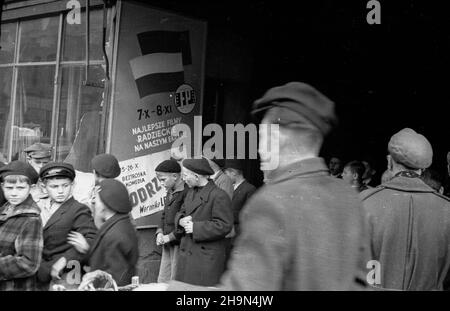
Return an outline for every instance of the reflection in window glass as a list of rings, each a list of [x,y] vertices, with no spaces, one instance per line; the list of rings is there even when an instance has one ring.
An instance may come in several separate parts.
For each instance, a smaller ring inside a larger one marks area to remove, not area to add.
[[[85,47],[86,43],[85,19],[86,17],[85,12],[82,12],[81,17],[82,24],[64,24],[64,29],[63,44],[64,48],[63,57],[63,61],[78,61],[85,60],[86,56],[86,51]],[[103,10],[90,11],[90,36],[89,40],[90,44],[89,48],[90,60],[102,60],[103,57],[102,46]]]
[[[19,62],[37,62],[54,61],[56,60],[58,28],[59,21],[58,17],[47,17],[45,18],[20,22],[20,33],[20,49]]]
[[[37,142],[50,143],[51,127],[53,100],[53,81],[55,66],[31,66],[29,67],[22,67],[18,69],[18,77],[16,93],[15,114],[13,132],[13,145],[12,160],[18,159],[22,159],[23,153],[23,149]]]
[[[12,63],[14,59],[15,46],[16,32],[16,23],[10,23],[6,24],[2,24],[1,27],[0,48],[1,46],[0,53],[0,64]]]
[[[82,66],[62,66],[61,94],[57,138],[57,153],[56,160],[71,163],[78,171],[91,172],[90,163],[91,159],[98,153],[99,138],[101,122],[103,88],[88,86],[83,86],[85,68]],[[89,73],[89,80],[96,83],[101,83],[104,78],[104,71],[101,66],[91,66]]]
[[[9,140],[10,126],[11,126],[10,119],[11,119],[10,112],[11,87],[12,75],[12,68],[0,68],[0,162],[6,162],[8,155],[8,151],[9,147],[8,144]]]

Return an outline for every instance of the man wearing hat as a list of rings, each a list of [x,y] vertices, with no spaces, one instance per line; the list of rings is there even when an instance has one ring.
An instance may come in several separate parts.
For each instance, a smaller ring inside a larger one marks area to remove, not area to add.
[[[41,218],[39,216],[40,211],[30,194],[31,185],[35,184],[38,180],[38,176],[34,168],[27,163],[20,161],[13,161],[0,169],[0,178],[2,190],[7,201],[4,205],[0,206],[0,291],[28,291],[37,289],[35,275],[41,262],[43,243]]]
[[[409,128],[405,128],[391,137],[388,146],[388,167],[394,176],[391,180],[374,189],[367,190],[361,193],[370,229],[372,259],[380,262],[381,284],[377,285],[384,289],[407,290],[442,290],[444,280],[448,274],[450,263],[449,245],[450,231],[450,203],[448,198],[441,195],[422,181],[420,177],[421,171],[431,166],[433,153],[432,148],[428,140],[422,135]]]
[[[223,159],[219,159],[213,158],[212,160],[205,157],[214,173],[210,177],[211,181],[212,179],[216,185],[227,193],[231,200],[233,193],[233,185],[231,180],[222,170],[222,168],[224,161]]]
[[[48,290],[51,282],[68,284],[67,276],[71,269],[67,269],[73,266],[70,261],[82,262],[81,261],[85,255],[80,252],[68,242],[68,237],[72,234],[77,234],[84,237],[91,244],[97,232],[92,215],[87,206],[75,200],[72,194],[75,171],[71,164],[60,162],[49,162],[41,168],[40,177],[49,196],[48,204],[41,207],[41,217],[43,225],[44,246],[42,262],[37,274],[39,285],[42,290]]]
[[[156,232],[156,244],[162,246],[162,251],[160,267],[158,278],[158,282],[167,282],[173,278],[175,273],[177,256],[178,256],[179,240],[180,240],[182,231],[176,230],[175,223],[175,215],[180,209],[184,201],[185,196],[189,188],[184,182],[181,177],[181,167],[175,159],[162,161],[155,169],[156,175],[161,184],[165,187],[167,194],[164,209],[162,212],[160,224]]]
[[[47,144],[38,142],[24,149],[24,153],[26,154],[26,160],[36,171],[38,175],[41,168],[51,160],[52,152],[53,148],[51,144]],[[31,189],[31,194],[34,200],[40,208],[47,203],[48,199],[48,195],[45,189],[39,180]]]
[[[129,214],[132,208],[128,191],[122,183],[114,179],[106,179],[99,182],[95,197],[94,214],[95,223],[99,230],[93,243],[89,246],[81,235],[71,235],[69,242],[76,247],[79,251],[88,254],[85,258],[89,263],[90,271],[100,270],[104,271],[112,275],[118,286],[122,286],[131,284],[131,280],[135,273],[135,269],[139,254],[137,234],[131,222]],[[84,278],[89,278],[87,273]]]
[[[268,173],[267,183],[249,199],[241,214],[241,234],[237,239],[226,271],[217,285],[220,289],[231,290],[344,290],[355,289],[356,280],[360,282],[367,277],[361,273],[365,247],[364,237],[366,233],[361,204],[357,194],[342,180],[331,177],[324,161],[318,155],[324,137],[331,129],[335,121],[334,104],[327,98],[311,86],[298,82],[291,83],[268,90],[265,95],[254,103],[253,114],[263,114],[262,124],[279,124],[279,148],[267,148],[268,140],[267,131],[260,131],[259,150],[262,168],[267,168],[266,162],[275,156],[279,155],[279,166]],[[169,285],[169,290],[187,290],[198,289],[179,282],[172,281]]]
[[[225,236],[231,231],[233,224],[233,216],[230,198],[225,191],[216,186],[213,181],[207,178],[215,173],[205,158],[198,159],[185,159],[182,163],[182,178],[190,188],[187,193],[180,211],[176,214],[175,221],[178,230],[182,232],[175,275],[176,280],[193,284],[207,286],[215,285],[219,280],[225,268],[226,252],[226,243]]]
[[[235,159],[227,159],[225,165],[225,174],[231,179],[233,186],[232,207],[234,218],[234,226],[237,236],[240,232],[239,223],[240,212],[247,201],[253,194],[256,190],[256,187],[248,182],[245,178],[243,174],[244,166],[243,160]]]

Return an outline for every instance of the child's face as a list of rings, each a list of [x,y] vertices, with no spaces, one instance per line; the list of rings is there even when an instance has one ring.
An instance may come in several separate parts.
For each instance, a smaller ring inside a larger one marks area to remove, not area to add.
[[[66,201],[70,196],[72,194],[73,182],[73,181],[68,178],[52,178],[54,179],[49,179],[44,182],[45,186],[45,190],[46,189],[51,200],[52,200],[58,203],[62,203]]]
[[[6,199],[10,204],[15,206],[20,204],[26,200],[30,192],[30,185],[26,182],[22,182],[18,180],[14,183],[13,183],[6,181],[2,184],[2,188]]]

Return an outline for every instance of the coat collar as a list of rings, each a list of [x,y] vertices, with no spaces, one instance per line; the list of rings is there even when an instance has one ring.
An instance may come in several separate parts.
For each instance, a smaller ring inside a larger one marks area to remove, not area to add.
[[[90,249],[90,253],[91,255],[98,246],[104,235],[118,222],[124,219],[129,219],[130,215],[128,214],[115,214],[115,215],[108,219],[100,228],[92,244]]]
[[[420,192],[429,193],[436,192],[418,177],[413,177],[397,176],[382,185],[385,189],[386,188],[402,191],[413,192]]]
[[[8,201],[2,208],[0,215],[0,220],[6,220],[10,218],[25,215],[39,216],[40,214],[40,210],[32,198],[30,194],[26,200],[14,208],[14,210],[10,213],[9,214],[3,213],[8,205]]]
[[[303,160],[296,162],[284,167],[274,170],[269,173],[268,178],[267,184],[273,184],[281,182],[296,177],[307,177],[311,175],[318,175],[316,174],[325,175],[329,175],[329,171],[323,159],[318,157]]]
[[[201,205],[205,202],[208,201],[211,191],[216,187],[214,182],[210,180],[209,180],[207,184],[199,190],[197,194],[193,198],[194,194],[194,192],[192,188],[189,193],[189,197],[184,200],[190,202],[187,206],[186,211],[187,215],[191,214]]]
[[[68,200],[61,204],[61,205],[51,216],[48,220],[44,227],[44,230],[46,230],[51,226],[57,222],[62,216],[63,215],[68,211],[70,207],[73,203],[73,201],[75,201],[73,197],[70,197]]]

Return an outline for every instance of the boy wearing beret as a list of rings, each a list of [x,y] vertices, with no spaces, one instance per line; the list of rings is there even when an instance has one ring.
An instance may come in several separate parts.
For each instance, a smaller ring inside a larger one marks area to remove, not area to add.
[[[156,232],[156,245],[162,245],[162,252],[160,268],[158,278],[158,282],[167,282],[173,278],[176,267],[176,261],[178,253],[179,240],[182,232],[175,230],[175,216],[181,207],[188,189],[181,177],[181,167],[176,160],[172,159],[161,162],[156,168],[155,171],[158,179],[165,188],[167,193],[164,209],[162,212],[160,224]]]
[[[38,180],[38,176],[33,167],[24,162],[18,161],[14,161],[0,169],[1,186],[7,201],[4,205],[0,207],[0,291],[22,290],[37,290],[35,275],[41,261],[43,245],[42,229],[42,225],[39,208],[33,200],[30,194],[31,185],[35,184]]]
[[[76,247],[79,251],[86,254],[85,259],[89,264],[91,271],[100,270],[104,271],[112,275],[118,286],[123,286],[131,283],[131,279],[135,274],[135,269],[139,254],[137,234],[131,222],[129,214],[132,208],[129,199],[129,194],[125,186],[120,182],[114,179],[105,179],[99,183],[95,196],[94,215],[95,223],[99,230],[93,244],[89,245],[82,235],[72,235],[69,242]],[[85,275],[84,280],[89,277],[89,273]]]
[[[183,231],[180,243],[179,253],[175,275],[175,280],[197,285],[210,286],[217,283],[225,269],[226,253],[227,242],[225,237],[233,228],[233,216],[230,198],[226,192],[215,185],[208,177],[214,173],[205,157],[200,159],[185,159],[182,163],[182,178],[190,188],[185,198],[184,203],[174,219],[178,229]]]
[[[43,290],[48,290],[52,281],[56,283],[63,283],[67,286],[76,286],[81,280],[73,280],[68,277],[69,267],[73,267],[74,262],[80,263],[84,255],[77,251],[75,247],[68,243],[68,237],[71,232],[82,236],[91,244],[97,232],[92,215],[88,207],[75,200],[72,195],[73,187],[73,181],[75,177],[75,171],[71,164],[59,162],[50,162],[41,168],[40,177],[50,198],[47,205],[41,207],[41,217],[43,225],[44,244],[43,257],[42,262],[37,274],[40,288]]]

